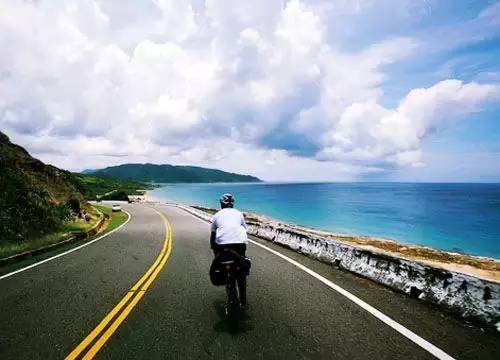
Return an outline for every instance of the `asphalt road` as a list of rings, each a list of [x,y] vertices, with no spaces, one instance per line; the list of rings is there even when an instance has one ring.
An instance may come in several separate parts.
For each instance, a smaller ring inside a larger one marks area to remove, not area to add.
[[[102,345],[95,357],[99,359],[211,359],[434,359],[431,354],[348,299],[289,262],[254,244],[249,246],[248,255],[252,258],[253,268],[248,283],[249,310],[244,318],[234,324],[225,318],[223,309],[225,298],[224,288],[212,286],[207,275],[212,256],[208,245],[209,226],[180,209],[165,205],[134,204],[123,206],[131,215],[130,221],[117,231],[79,250],[0,280],[0,359],[61,359],[71,353],[125,297],[128,301],[79,355],[83,356],[98,343]],[[500,359],[500,337],[498,333],[484,330],[461,321],[417,300],[412,299],[366,280],[261,240],[256,240],[298,262],[355,295],[456,359]],[[134,290],[133,286],[150,268],[151,280]],[[15,269],[0,267],[0,276]],[[164,215],[171,227],[167,224],[157,211]]]

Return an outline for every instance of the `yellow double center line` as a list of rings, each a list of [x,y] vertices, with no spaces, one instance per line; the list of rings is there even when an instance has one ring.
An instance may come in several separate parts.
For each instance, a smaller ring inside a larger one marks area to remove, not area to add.
[[[172,229],[166,217],[161,213],[154,209],[164,221],[166,232],[163,247],[160,253],[154,263],[126,294],[120,301],[105,317],[99,324],[65,359],[76,359],[81,357],[83,359],[92,359],[113,334],[130,313],[144,295],[146,291],[151,285],[165,264],[172,250]]]

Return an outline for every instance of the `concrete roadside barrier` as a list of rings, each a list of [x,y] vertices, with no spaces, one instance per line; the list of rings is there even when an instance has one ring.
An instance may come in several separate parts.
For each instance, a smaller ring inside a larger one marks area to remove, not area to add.
[[[324,237],[317,233],[305,231],[300,227],[251,215],[247,222],[249,234],[285,247],[341,269],[357,274],[415,298],[437,305],[465,319],[496,328],[500,331],[500,282],[485,279],[468,274],[452,271],[420,262],[394,256]],[[210,221],[211,215],[201,210],[181,205],[176,205],[184,210],[205,221]]]

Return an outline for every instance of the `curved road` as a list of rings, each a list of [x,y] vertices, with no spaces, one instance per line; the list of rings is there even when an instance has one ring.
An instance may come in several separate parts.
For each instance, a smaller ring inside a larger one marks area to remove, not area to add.
[[[220,358],[229,359],[431,359],[435,357],[348,299],[289,262],[256,245],[250,245],[248,253],[253,262],[248,291],[250,307],[246,317],[236,324],[226,321],[223,310],[225,296],[224,289],[210,285],[208,271],[212,256],[208,244],[209,226],[178,208],[165,205],[132,204],[123,206],[131,215],[130,221],[117,231],[83,248],[24,271],[5,277],[13,268],[0,268],[0,359],[60,359],[68,356],[125,297],[127,302],[78,356],[82,358],[99,341],[102,345],[95,354],[97,359],[165,359]],[[464,323],[425,304],[353,275],[260,240],[254,239],[298,262],[360,298],[456,359],[500,359],[500,335]],[[151,276],[134,289],[134,285],[150,269]],[[24,263],[14,266],[18,268],[28,265]],[[107,339],[103,334],[111,331]]]

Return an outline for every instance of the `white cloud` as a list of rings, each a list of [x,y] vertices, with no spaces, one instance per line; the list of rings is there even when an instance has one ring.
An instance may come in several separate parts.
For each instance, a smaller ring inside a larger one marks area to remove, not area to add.
[[[338,122],[343,112],[353,104],[360,102],[372,102],[377,100],[382,93],[381,85],[384,78],[381,66],[393,63],[411,54],[419,46],[416,42],[407,38],[394,38],[371,46],[359,53],[342,53],[329,49],[320,54],[322,73],[320,84],[320,97],[318,102],[311,107],[300,111],[296,120],[292,125],[296,130],[313,139],[317,139]]]
[[[154,3],[160,8],[162,13],[161,26],[158,30],[162,33],[170,35],[173,38],[178,41],[183,41],[195,32],[197,28],[194,18],[194,14],[193,9],[189,0],[153,0]]]
[[[203,2],[156,0],[133,3],[110,0],[69,0],[64,2],[5,0],[0,3],[0,122],[1,129],[44,158],[73,169],[129,161],[185,162],[224,167],[229,170],[255,173],[271,179],[304,178],[306,173],[323,179],[344,178],[381,170],[387,165],[422,165],[421,141],[429,131],[442,125],[447,118],[458,117],[481,109],[482,104],[496,97],[498,87],[494,85],[443,81],[427,88],[412,90],[393,110],[382,105],[383,86],[387,78],[386,67],[411,57],[422,48],[422,41],[405,36],[388,36],[383,40],[348,51],[334,41],[331,31],[342,25],[342,16],[364,14],[377,9],[372,1],[274,1],[262,0],[236,2],[229,7],[226,1],[210,0]],[[59,155],[59,148],[72,149],[66,158]],[[308,151],[300,149],[302,142],[307,145]]]
[[[363,163],[371,163],[384,162],[399,165],[422,166],[422,153],[420,147],[421,140],[431,131],[439,127],[444,122],[476,111],[487,101],[500,100],[500,85],[483,85],[475,83],[465,84],[458,80],[445,80],[429,88],[414,89],[402,100],[396,109],[387,109],[373,101],[355,103],[346,108],[338,121],[326,136],[324,142],[324,147],[318,155],[320,159],[334,159],[338,161],[343,161]]]

